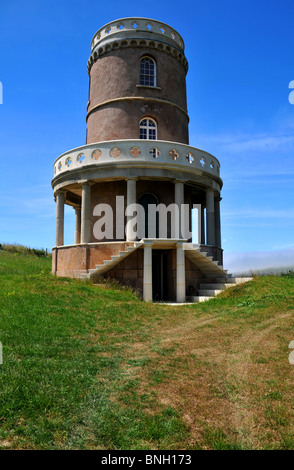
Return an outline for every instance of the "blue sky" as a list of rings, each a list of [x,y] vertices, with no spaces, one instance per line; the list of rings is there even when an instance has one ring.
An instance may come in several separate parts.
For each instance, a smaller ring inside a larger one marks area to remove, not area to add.
[[[138,2],[72,0],[46,1],[0,0],[0,80],[3,85],[3,102],[0,106],[0,242],[20,243],[34,247],[52,248],[54,242],[55,220],[55,205],[50,182],[53,175],[53,162],[64,151],[85,144],[86,128],[85,116],[88,97],[88,76],[86,66],[90,51],[90,42],[95,32],[106,23],[115,19],[132,16],[153,18],[167,23],[176,29],[184,38],[189,66],[187,80],[190,144],[214,154],[221,161],[221,173],[224,183],[222,194],[222,232],[225,266],[232,270],[294,264],[294,163],[294,105],[289,102],[289,84],[294,78],[294,38],[293,29],[294,1],[261,0],[161,1],[140,6]],[[73,243],[73,208],[66,208],[65,243]]]

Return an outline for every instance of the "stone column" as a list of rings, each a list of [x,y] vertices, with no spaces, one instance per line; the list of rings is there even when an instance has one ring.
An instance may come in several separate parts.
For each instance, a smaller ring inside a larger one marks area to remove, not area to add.
[[[202,202],[201,207],[201,216],[200,220],[201,226],[201,233],[200,244],[206,245],[205,244],[205,224],[204,209],[204,205]]]
[[[182,244],[177,244],[177,248],[176,259],[177,263],[176,270],[176,301],[179,302],[185,302],[186,300],[186,293],[185,272],[185,252],[183,249]]]
[[[209,245],[215,246],[215,219],[214,198],[214,194],[213,190],[207,190],[206,195],[206,229],[207,231],[206,244]]]
[[[55,242],[55,246],[62,246],[64,243],[64,206],[65,192],[63,191],[57,191],[56,196],[56,227]]]
[[[82,185],[82,195],[81,218],[81,243],[89,243],[91,238],[91,182],[84,182]]]
[[[132,179],[127,179],[127,208],[130,204],[134,204],[137,202],[136,193],[136,184],[137,178],[130,178]],[[127,223],[126,230],[126,241],[134,241],[134,236],[130,226]],[[127,217],[127,222],[134,219],[131,215]]]
[[[152,302],[153,298],[152,289],[152,243],[145,242],[144,245],[143,269],[143,300],[148,302]]]
[[[81,240],[81,208],[77,206],[75,208],[74,206],[75,212],[75,232],[74,243],[76,244],[80,244]]]
[[[183,238],[182,236],[182,232],[181,228],[183,227],[184,229],[185,225],[185,221],[184,219],[182,220],[182,214],[183,216],[184,218],[184,212],[183,210],[183,215],[181,212],[181,207],[183,203],[184,205],[184,185],[183,181],[177,180],[176,179],[174,183],[175,185],[175,203],[178,207],[179,211],[178,228],[178,236],[175,237],[178,238]]]
[[[215,245],[219,248],[221,248],[221,229],[220,210],[220,203],[221,199],[220,197],[216,197],[215,200]]]

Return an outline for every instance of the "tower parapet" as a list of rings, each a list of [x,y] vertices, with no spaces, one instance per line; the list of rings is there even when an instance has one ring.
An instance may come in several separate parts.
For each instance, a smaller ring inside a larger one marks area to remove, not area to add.
[[[163,50],[172,55],[182,62],[185,67],[187,73],[188,67],[188,62],[184,54],[185,45],[183,39],[180,34],[168,25],[156,20],[150,20],[146,18],[123,18],[108,23],[98,30],[95,34],[91,42],[91,54],[87,66],[89,72],[92,65],[98,57],[113,49],[129,47],[143,47],[147,46],[156,49]]]

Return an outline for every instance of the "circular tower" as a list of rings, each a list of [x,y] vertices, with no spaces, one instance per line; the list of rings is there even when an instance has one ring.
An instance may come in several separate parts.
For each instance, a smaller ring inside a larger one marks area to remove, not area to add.
[[[157,126],[157,140],[174,141],[188,144],[188,120],[186,97],[186,76],[188,64],[184,54],[184,43],[180,35],[167,25],[153,20],[129,18],[113,22],[101,28],[94,36],[91,43],[91,53],[88,63],[88,70],[90,78],[88,110],[87,119],[87,143],[109,140],[132,139],[140,139],[139,123],[144,117],[152,119]]]
[[[186,98],[186,76],[188,65],[184,52],[184,41],[176,31],[164,23],[143,18],[126,18],[111,22],[97,31],[91,42],[91,52],[87,67],[90,79],[87,113],[87,144],[62,154],[54,163],[54,177],[52,181],[57,209],[55,246],[53,250],[53,272],[62,276],[91,278],[112,277],[141,291],[145,300],[175,300],[181,302],[196,295],[202,280],[225,277],[222,262],[219,201],[222,184],[219,174],[219,160],[206,152],[190,146],[188,140],[188,118]],[[74,207],[76,220],[74,242],[71,246],[63,244],[64,220],[64,203]],[[192,224],[194,229],[193,236],[198,243],[192,243]]]

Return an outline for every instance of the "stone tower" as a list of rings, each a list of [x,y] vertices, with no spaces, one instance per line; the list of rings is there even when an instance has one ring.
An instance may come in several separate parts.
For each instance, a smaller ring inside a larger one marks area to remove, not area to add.
[[[184,51],[184,43],[179,33],[164,23],[143,18],[126,18],[111,22],[97,31],[91,42],[91,52],[87,67],[90,79],[87,113],[87,141],[85,145],[62,154],[54,163],[54,177],[52,182],[57,208],[55,246],[53,250],[53,271],[56,275],[97,279],[109,277],[140,290],[145,301],[164,300],[182,302],[189,298],[197,298],[200,282],[224,279],[227,273],[223,270],[220,228],[220,194],[222,183],[219,174],[220,161],[206,152],[188,145],[188,117],[186,97],[186,76],[188,64]],[[73,245],[63,245],[64,222],[64,203],[74,207],[76,219]],[[192,208],[198,220],[198,243],[192,243]]]

